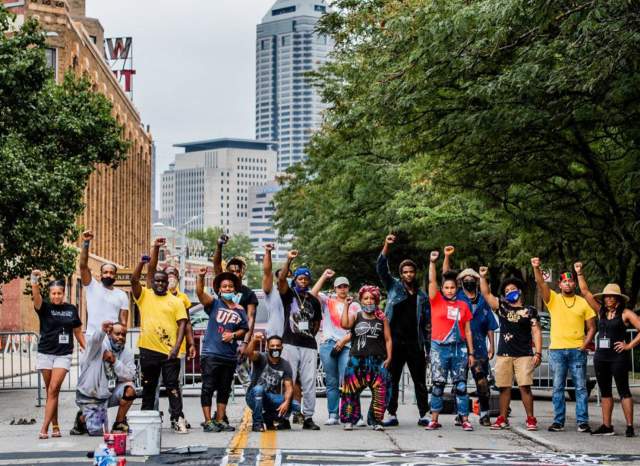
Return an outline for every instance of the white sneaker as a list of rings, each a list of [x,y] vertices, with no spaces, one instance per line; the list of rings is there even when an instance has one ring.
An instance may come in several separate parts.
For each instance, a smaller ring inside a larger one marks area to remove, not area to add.
[[[324,422],[324,425],[337,425],[339,424],[339,420],[335,417],[331,416]]]
[[[373,430],[376,431],[383,431],[385,430],[383,425],[379,424],[375,424],[373,427]]]
[[[344,426],[344,430],[347,431],[352,431],[353,429],[353,424],[351,423],[345,423]]]
[[[189,432],[187,428],[185,418],[181,417],[176,421],[172,421],[172,427],[174,431],[175,432],[179,434],[186,434]]]
[[[365,422],[363,418],[360,418],[356,424],[357,427],[367,427],[367,423]]]

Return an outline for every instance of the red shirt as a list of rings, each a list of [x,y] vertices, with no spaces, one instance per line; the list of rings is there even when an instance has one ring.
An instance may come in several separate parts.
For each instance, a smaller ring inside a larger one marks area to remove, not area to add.
[[[458,299],[452,300],[447,300],[439,290],[436,297],[430,300],[431,310],[431,339],[440,342],[446,341],[449,336],[455,331],[454,326],[457,320],[460,335],[462,340],[466,341],[465,330],[465,323],[471,321],[473,317],[471,312],[466,302]]]

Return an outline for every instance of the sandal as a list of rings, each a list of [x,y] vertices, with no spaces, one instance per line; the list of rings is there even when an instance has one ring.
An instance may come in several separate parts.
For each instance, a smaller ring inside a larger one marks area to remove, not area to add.
[[[51,437],[54,438],[58,438],[62,437],[62,436],[59,425],[57,424],[53,424],[52,427],[52,433]]]
[[[49,437],[48,433],[44,433],[40,432],[39,435],[39,439],[41,440],[48,439]]]

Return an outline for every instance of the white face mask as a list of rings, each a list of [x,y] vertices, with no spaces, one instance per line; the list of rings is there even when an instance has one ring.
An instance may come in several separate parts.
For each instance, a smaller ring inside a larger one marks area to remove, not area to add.
[[[178,280],[176,278],[172,277],[171,276],[168,280],[168,285],[169,289],[173,290],[177,288],[178,284]]]

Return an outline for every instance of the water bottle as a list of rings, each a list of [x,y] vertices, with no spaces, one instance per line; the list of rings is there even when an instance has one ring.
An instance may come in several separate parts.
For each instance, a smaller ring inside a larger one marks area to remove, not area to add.
[[[93,461],[94,466],[103,466],[105,463],[105,459],[109,456],[109,451],[105,443],[100,443],[94,451],[94,463]]]

